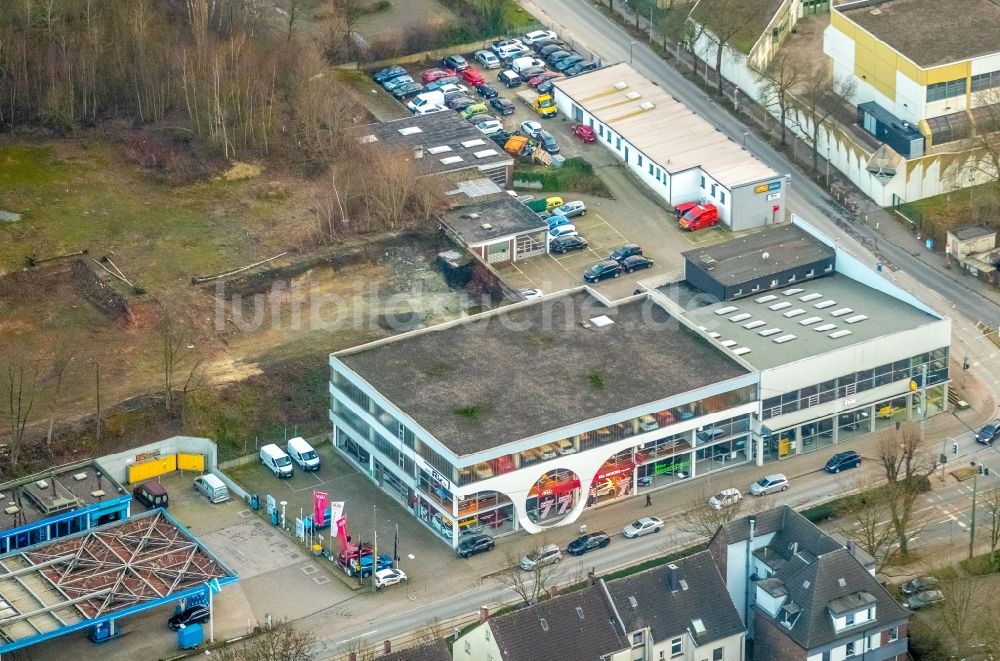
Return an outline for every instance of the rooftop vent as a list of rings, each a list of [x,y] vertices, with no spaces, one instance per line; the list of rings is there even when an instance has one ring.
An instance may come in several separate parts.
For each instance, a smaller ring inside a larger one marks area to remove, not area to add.
[[[582,608],[580,607],[576,607],[576,610],[575,608],[577,614],[580,619],[584,619],[584,612]]]
[[[791,302],[783,301],[769,306],[770,309],[776,311],[790,307],[791,307]]]
[[[5,513],[9,515],[14,515],[20,512],[20,508],[13,504],[5,508]]]
[[[496,150],[492,149],[486,149],[488,150],[483,150],[475,152],[474,155],[478,158],[486,158],[497,154]]]
[[[638,91],[632,90],[630,90],[630,91],[626,93],[627,98],[632,99],[637,99],[641,97],[641,95]]]
[[[846,587],[846,580],[843,578],[838,578],[838,583],[839,587]]]
[[[755,320],[743,325],[744,328],[750,330],[762,326],[766,324],[766,322],[762,320]]]
[[[750,318],[752,315],[748,313],[741,313],[728,318],[732,322],[738,322],[743,321]]]
[[[803,584],[803,588],[807,589],[809,588],[811,584],[809,580],[804,580],[802,586]]]
[[[828,323],[815,327],[813,330],[820,332],[828,331],[836,328],[836,324]]]
[[[725,347],[728,348],[736,345],[738,343],[734,340],[729,339],[722,341],[721,340],[720,344]]]
[[[590,319],[590,323],[594,326],[599,327],[609,326],[615,322],[609,317],[605,315],[601,315]]]
[[[422,133],[422,131],[419,127],[413,126],[398,129],[398,133],[403,136],[407,136]]]
[[[758,332],[759,335],[763,337],[768,337],[776,334],[781,332],[781,328],[769,328]]]
[[[91,496],[96,499],[103,498],[106,494],[104,490],[102,490],[98,489],[91,492]]]
[[[868,319],[867,315],[861,314],[846,318],[846,323],[851,324],[857,323]]]
[[[846,329],[842,329],[829,334],[829,337],[833,339],[837,339],[844,336],[852,334],[852,331]]]
[[[785,312],[784,317],[791,318],[805,314],[805,310],[800,308],[796,308],[796,309]]]
[[[790,341],[796,339],[796,336],[792,334],[786,334],[781,336],[774,339],[773,342],[777,344],[782,344]]]
[[[444,158],[440,159],[440,163],[447,165],[458,163],[464,160],[461,156],[451,156]]]
[[[737,306],[725,306],[720,308],[715,311],[716,314],[721,316],[738,310]]]
[[[370,143],[378,141],[378,137],[372,134],[361,136],[360,141],[363,144]]]
[[[699,261],[706,266],[710,268],[714,267],[718,263],[711,255],[703,254],[699,257]]]
[[[655,108],[655,104],[649,101],[645,101],[640,104],[640,108],[647,111],[651,110]]]
[[[38,488],[43,490],[47,488],[48,488],[49,484],[47,481],[43,480],[39,480],[35,482],[35,484]]]
[[[790,296],[801,292],[804,291],[802,288],[792,288],[782,292],[782,294],[786,296]]]
[[[432,147],[427,149],[427,152],[434,155],[442,153],[451,152],[452,148],[447,145],[443,145],[439,146]]]
[[[833,306],[837,303],[835,301],[828,299],[815,304],[814,307],[818,309],[825,309],[829,307]]]
[[[830,313],[832,317],[839,317],[853,312],[853,309],[845,307],[835,310]]]
[[[79,482],[87,479],[88,475],[86,472],[79,472],[81,473],[77,473],[72,476],[74,480]],[[0,494],[0,497],[2,497],[2,494]]]
[[[629,596],[628,600],[630,605],[633,609],[637,608],[638,604],[636,598],[633,596]]]
[[[823,318],[814,316],[813,317],[809,317],[800,321],[799,323],[804,326],[807,326],[819,322]]]
[[[619,90],[624,90],[628,88],[628,84],[627,83],[623,81],[619,81],[619,82],[614,83],[614,87]]]
[[[822,297],[822,295],[816,292],[812,292],[807,294],[800,297],[799,300],[806,302],[817,299]]]
[[[713,331],[708,333],[708,335],[714,339],[716,339],[721,336],[721,334],[717,332]]]
[[[478,138],[474,139],[461,142],[461,145],[466,148],[476,147],[477,146],[481,146],[487,144],[484,140]]]
[[[734,355],[743,355],[751,352],[750,348],[744,346],[733,350]]]
[[[778,298],[776,295],[770,294],[765,295],[755,299],[756,302],[761,304],[769,302]]]
[[[549,626],[546,619],[544,618],[540,618],[540,625],[542,629],[545,633],[549,631]]]
[[[479,226],[484,230],[489,230],[493,229],[493,226],[489,223],[483,223]]]
[[[424,155],[424,151],[423,147],[418,145],[419,146],[414,147],[413,154],[415,159],[422,159]]]

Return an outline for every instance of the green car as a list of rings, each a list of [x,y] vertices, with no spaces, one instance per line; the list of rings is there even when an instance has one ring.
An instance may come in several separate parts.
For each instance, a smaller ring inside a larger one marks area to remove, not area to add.
[[[467,120],[474,116],[474,115],[487,113],[488,109],[486,104],[481,102],[469,106],[462,110],[460,114],[462,118]]]

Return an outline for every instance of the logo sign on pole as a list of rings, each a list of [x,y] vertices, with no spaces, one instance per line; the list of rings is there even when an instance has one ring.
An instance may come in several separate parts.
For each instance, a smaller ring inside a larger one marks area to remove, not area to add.
[[[314,502],[314,514],[313,519],[316,526],[321,527],[325,525],[325,512],[328,502],[328,494],[324,492],[315,491],[313,492]]]
[[[330,517],[331,521],[338,521],[343,515],[345,505],[344,501],[334,501],[329,504],[330,513]]]
[[[304,541],[305,535],[305,530],[304,519],[296,517],[295,521],[296,529],[296,536],[300,541]]]
[[[270,514],[276,510],[276,501],[274,497],[268,494],[266,498],[266,502],[267,512]]]
[[[340,516],[336,521],[337,536],[340,542],[342,551],[348,548],[347,533],[347,516]]]

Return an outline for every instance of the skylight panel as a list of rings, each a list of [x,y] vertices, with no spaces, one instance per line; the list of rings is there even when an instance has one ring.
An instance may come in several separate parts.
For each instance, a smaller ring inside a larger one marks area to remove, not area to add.
[[[853,312],[853,309],[846,307],[844,308],[840,308],[831,312],[831,316],[835,317],[839,317]]]
[[[781,344],[786,343],[797,338],[794,334],[786,334],[781,336],[774,339],[773,342],[777,344]]]
[[[737,306],[726,306],[716,310],[714,313],[721,316],[738,310]]]
[[[791,307],[791,302],[783,301],[769,306],[770,309],[775,311]]]
[[[822,298],[822,294],[817,293],[813,292],[807,294],[800,297],[799,298],[800,301],[806,302],[814,300],[818,298]]]
[[[755,299],[756,302],[761,304],[769,302],[777,299],[778,297],[772,294],[768,294],[763,296],[762,296]]]
[[[766,337],[777,334],[781,332],[781,328],[770,328],[761,331],[760,330],[758,334],[763,337]]]
[[[762,320],[755,320],[743,325],[744,328],[750,330],[762,326],[766,324],[766,322]]]
[[[845,322],[849,324],[854,324],[868,319],[867,315],[861,314],[846,318]]]
[[[814,307],[818,309],[825,309],[832,306],[837,305],[835,301],[828,299],[815,304]]]
[[[738,322],[743,321],[750,318],[752,315],[748,313],[741,313],[728,318],[732,322]]]

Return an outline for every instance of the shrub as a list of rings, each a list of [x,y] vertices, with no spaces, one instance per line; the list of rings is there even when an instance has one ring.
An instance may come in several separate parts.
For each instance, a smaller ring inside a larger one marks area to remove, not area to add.
[[[514,176],[516,180],[541,183],[543,191],[569,191],[580,192],[603,197],[611,197],[610,193],[604,183],[594,173],[593,165],[581,158],[575,157],[566,160],[561,168],[550,166],[530,166],[519,169]]]

